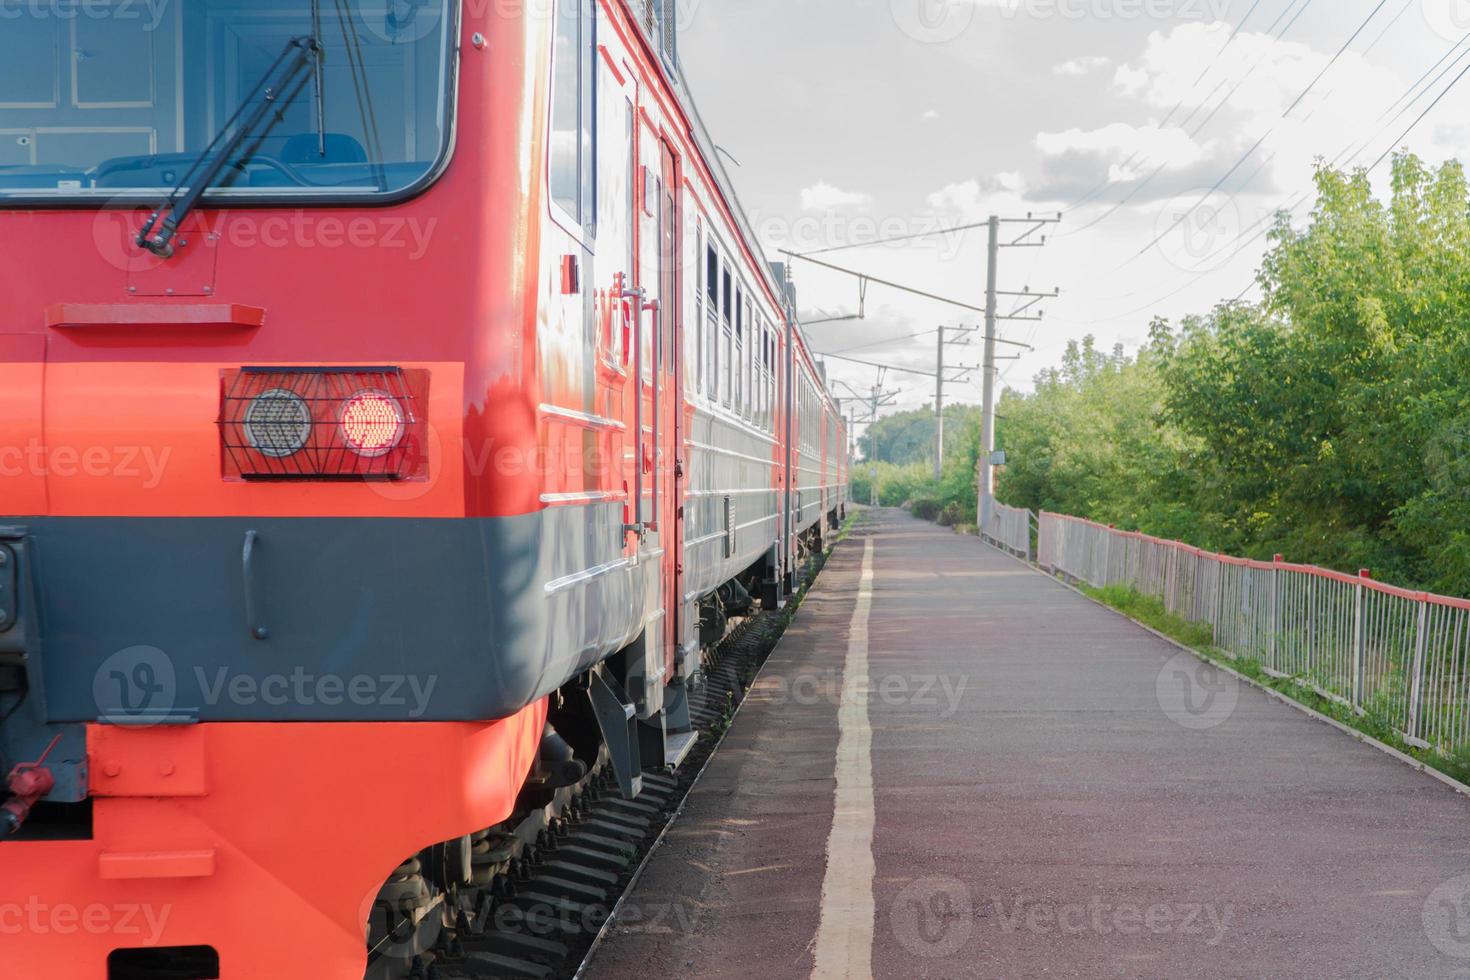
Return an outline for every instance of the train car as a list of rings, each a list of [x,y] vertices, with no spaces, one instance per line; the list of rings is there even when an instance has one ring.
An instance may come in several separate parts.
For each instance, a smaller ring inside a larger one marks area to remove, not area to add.
[[[340,978],[420,976],[453,932],[455,909],[489,895],[549,797],[607,768],[632,797],[645,770],[677,764],[693,740],[687,698],[731,617],[779,603],[845,505],[847,435],[797,323],[788,276],[764,261],[678,73],[672,4],[611,0],[485,5],[454,0],[184,0],[173,4],[31,5],[0,28],[0,220],[7,288],[0,292],[0,766],[0,974],[30,978]]]

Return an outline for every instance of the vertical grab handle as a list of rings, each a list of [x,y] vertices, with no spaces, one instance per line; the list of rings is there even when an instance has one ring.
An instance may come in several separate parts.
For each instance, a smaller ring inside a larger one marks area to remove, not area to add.
[[[261,620],[256,594],[254,567],[255,548],[259,537],[257,530],[248,530],[245,535],[242,552],[242,567],[247,624],[253,637],[258,640],[263,641],[269,638],[270,632]]]
[[[652,407],[653,411],[652,482],[651,497],[651,519],[645,523],[647,530],[657,534],[660,529],[659,490],[659,460],[661,445],[661,372],[663,364],[662,304],[660,300],[644,301],[644,307],[653,313],[654,346],[652,378],[653,382]]]
[[[633,501],[630,509],[631,523],[624,524],[623,535],[636,534],[641,541],[649,529],[642,519],[643,482],[643,396],[642,390],[643,348],[642,342],[643,332],[642,316],[645,300],[645,292],[642,288],[630,289],[623,287],[620,292],[621,300],[632,300],[634,329],[632,340],[634,355],[633,373],[634,401],[634,434],[635,480]]]

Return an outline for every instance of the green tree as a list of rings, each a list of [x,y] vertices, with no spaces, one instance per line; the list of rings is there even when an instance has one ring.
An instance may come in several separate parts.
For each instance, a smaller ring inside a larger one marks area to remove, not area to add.
[[[1010,460],[998,483],[1003,501],[1066,512],[1264,558],[1273,553],[1342,568],[1371,567],[1383,578],[1470,594],[1470,330],[1470,186],[1456,161],[1432,170],[1410,154],[1395,159],[1389,200],[1375,200],[1366,173],[1319,168],[1316,201],[1308,223],[1296,229],[1279,216],[1259,276],[1265,295],[1261,305],[1230,303],[1177,324],[1153,323],[1149,343],[1135,355],[1101,351],[1090,338],[1071,345],[1060,367],[1040,374],[1032,393],[1004,393],[997,435]],[[945,470],[944,492],[962,492],[961,474]]]

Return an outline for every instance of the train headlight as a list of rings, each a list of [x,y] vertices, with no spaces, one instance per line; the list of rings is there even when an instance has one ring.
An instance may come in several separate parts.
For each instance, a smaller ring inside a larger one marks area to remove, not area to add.
[[[246,367],[222,371],[219,428],[223,479],[249,481],[423,481],[429,478],[427,418],[430,382],[429,372],[422,368],[326,366],[286,367]]]
[[[389,454],[403,438],[405,427],[404,413],[397,400],[386,392],[378,390],[365,390],[355,393],[343,405],[339,414],[342,438],[351,449],[361,457],[376,458]]]
[[[282,459],[295,455],[307,445],[311,435],[312,417],[308,403],[297,394],[283,388],[274,388],[261,393],[250,401],[246,409],[242,425],[243,431],[250,446],[262,455],[274,459]]]

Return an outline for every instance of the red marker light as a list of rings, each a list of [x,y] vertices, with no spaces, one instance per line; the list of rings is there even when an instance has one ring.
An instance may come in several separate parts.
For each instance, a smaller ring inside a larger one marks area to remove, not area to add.
[[[402,439],[405,429],[405,420],[402,408],[392,396],[383,391],[367,390],[358,392],[343,404],[340,415],[342,437],[349,447],[360,456],[371,458],[381,457],[392,451]]]

